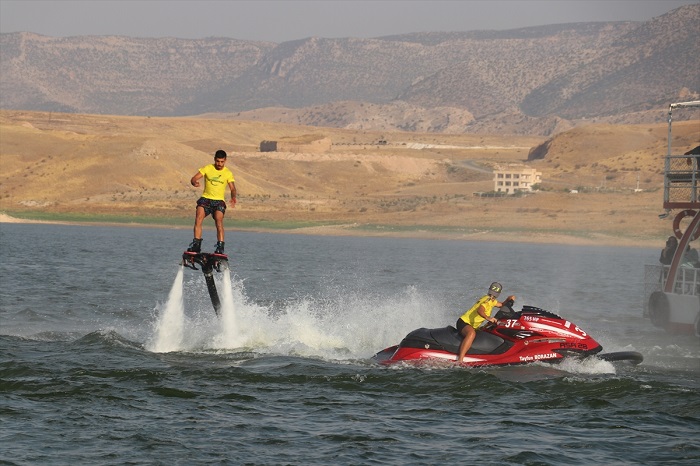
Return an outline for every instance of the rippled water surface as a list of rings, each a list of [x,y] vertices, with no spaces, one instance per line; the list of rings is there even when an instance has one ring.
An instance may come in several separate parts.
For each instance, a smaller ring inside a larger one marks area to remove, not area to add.
[[[0,463],[9,464],[601,464],[697,464],[700,459],[700,344],[697,338],[665,335],[642,318],[643,266],[656,260],[659,251],[644,249],[313,236],[228,232],[227,251],[231,257],[231,273],[215,274],[226,307],[220,319],[214,314],[201,272],[179,268],[178,257],[191,238],[188,230],[1,224],[0,237]],[[640,351],[646,360],[639,366],[617,365],[598,360],[482,369],[457,368],[447,364],[377,366],[370,357],[416,328],[450,325],[495,279],[503,283],[505,293],[517,295],[516,308],[526,303],[554,311],[590,332],[609,351]],[[214,232],[205,230],[205,249],[213,248]],[[173,310],[173,293],[182,292],[182,306]]]

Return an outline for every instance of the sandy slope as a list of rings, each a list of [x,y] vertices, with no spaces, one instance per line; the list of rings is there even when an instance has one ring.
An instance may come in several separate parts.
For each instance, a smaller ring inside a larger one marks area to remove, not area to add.
[[[187,183],[198,167],[210,162],[215,149],[227,149],[241,197],[235,210],[227,212],[228,228],[278,221],[297,228],[300,223],[313,225],[292,230],[296,233],[412,236],[477,240],[552,242],[574,244],[661,245],[670,231],[670,220],[658,220],[662,203],[662,157],[666,152],[666,125],[593,125],[560,134],[552,142],[544,159],[526,163],[530,149],[545,141],[537,137],[394,133],[390,134],[250,122],[188,118],[156,118],[55,114],[36,112],[0,111],[0,211],[8,214],[25,212],[78,213],[182,219],[187,224],[200,191]],[[543,192],[524,197],[478,198],[473,193],[493,190],[491,169],[510,164],[528,165],[543,172]],[[329,137],[334,145],[329,153],[260,153],[259,142],[285,137]],[[680,152],[699,143],[698,122],[678,123],[674,143]],[[13,221],[3,215],[2,222]]]

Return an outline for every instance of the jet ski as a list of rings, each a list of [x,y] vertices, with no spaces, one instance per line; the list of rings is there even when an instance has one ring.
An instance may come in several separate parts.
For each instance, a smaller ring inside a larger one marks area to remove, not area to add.
[[[475,340],[460,365],[469,366],[492,366],[525,364],[535,362],[557,363],[568,357],[584,358],[594,356],[600,359],[610,361],[626,361],[636,365],[643,361],[643,356],[637,352],[602,353],[603,347],[581,328],[556,314],[543,309],[531,306],[523,306],[521,311],[517,312],[505,304],[495,316],[498,322],[494,324],[489,324],[477,330]],[[412,331],[398,344],[382,350],[374,356],[374,360],[383,364],[390,364],[400,362],[452,361],[456,362],[462,337],[454,326],[433,329],[423,328]]]

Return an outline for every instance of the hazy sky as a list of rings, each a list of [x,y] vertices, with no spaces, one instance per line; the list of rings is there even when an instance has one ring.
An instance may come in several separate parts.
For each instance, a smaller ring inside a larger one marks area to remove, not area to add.
[[[117,35],[137,37],[160,37],[201,38],[213,36],[281,42],[314,36],[327,38],[348,37],[369,38],[408,32],[441,31],[499,30],[558,23],[604,21],[645,21],[687,4],[700,2],[700,0],[521,0],[509,1],[375,0],[258,1],[190,0],[0,0],[0,32],[28,31],[49,36],[102,35]]]

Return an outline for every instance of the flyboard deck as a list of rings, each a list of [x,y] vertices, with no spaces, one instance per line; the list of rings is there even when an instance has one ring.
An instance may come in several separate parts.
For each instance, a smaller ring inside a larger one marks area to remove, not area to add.
[[[221,254],[202,252],[193,252],[185,251],[182,256],[182,265],[183,265],[194,270],[199,270],[196,265],[199,264],[202,268],[202,270],[205,274],[208,271],[215,270],[218,272],[228,268],[228,256],[225,254]]]
[[[213,271],[221,272],[229,268],[228,261],[228,256],[224,254],[220,254],[203,252],[193,252],[185,251],[182,256],[182,265],[191,269],[198,270],[197,265],[199,265],[204,275],[208,290],[215,312],[218,317],[221,304],[213,276]]]

